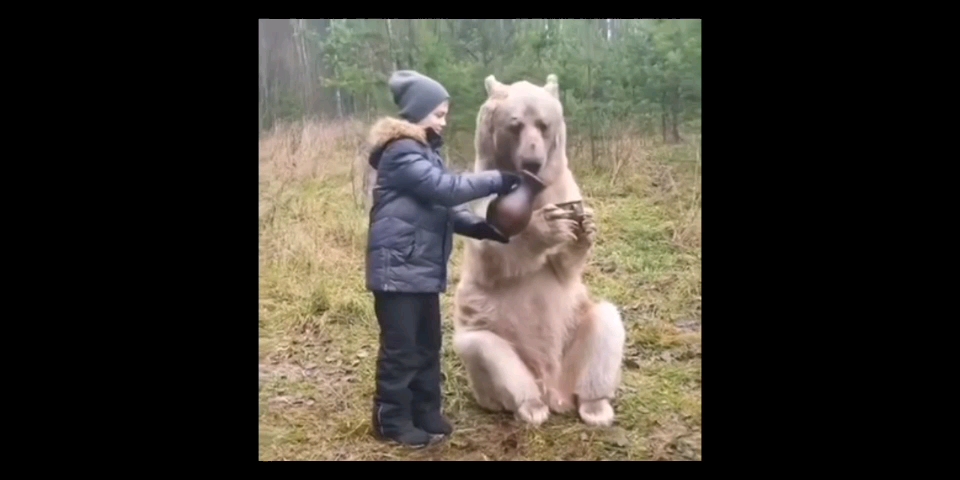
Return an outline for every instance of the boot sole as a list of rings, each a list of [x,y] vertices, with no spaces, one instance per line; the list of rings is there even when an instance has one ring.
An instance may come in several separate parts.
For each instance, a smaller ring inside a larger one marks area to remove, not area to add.
[[[403,443],[393,439],[377,436],[380,440],[390,444],[408,449],[417,450],[423,449],[442,443],[446,438],[446,436],[441,434],[430,434],[431,436],[427,443],[419,444],[413,444]]]

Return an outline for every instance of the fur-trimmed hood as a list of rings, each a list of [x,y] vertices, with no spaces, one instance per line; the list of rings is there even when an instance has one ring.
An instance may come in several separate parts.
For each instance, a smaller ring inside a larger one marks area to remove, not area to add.
[[[440,148],[443,143],[442,138],[436,133],[402,119],[391,117],[383,117],[376,121],[369,132],[367,141],[370,152],[368,159],[369,164],[376,169],[379,163],[381,155],[384,149],[390,142],[405,138],[412,139],[425,146],[431,147],[435,150]]]

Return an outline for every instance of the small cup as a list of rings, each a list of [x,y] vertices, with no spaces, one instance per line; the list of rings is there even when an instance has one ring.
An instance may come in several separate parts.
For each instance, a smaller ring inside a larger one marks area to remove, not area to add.
[[[572,201],[556,204],[557,207],[573,212],[576,216],[577,221],[582,223],[584,218],[583,207],[583,200],[575,200],[577,201]]]

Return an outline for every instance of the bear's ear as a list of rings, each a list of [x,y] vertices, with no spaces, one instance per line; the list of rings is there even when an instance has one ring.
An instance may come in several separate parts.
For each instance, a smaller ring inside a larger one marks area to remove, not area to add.
[[[543,88],[549,93],[556,98],[559,98],[559,92],[558,79],[555,74],[548,74],[546,83]]]
[[[502,83],[497,80],[492,74],[485,78],[484,83],[487,95],[490,96],[496,91],[504,87]]]

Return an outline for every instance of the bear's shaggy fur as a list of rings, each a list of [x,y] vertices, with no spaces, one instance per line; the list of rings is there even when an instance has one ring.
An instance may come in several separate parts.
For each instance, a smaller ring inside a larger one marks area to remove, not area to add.
[[[578,185],[568,165],[566,154],[566,127],[555,74],[551,74],[543,87],[522,81],[505,86],[491,75],[484,80],[489,99],[481,106],[477,120],[475,172],[494,168],[516,172],[523,168],[535,172],[547,186],[536,199],[531,223],[507,244],[467,239],[461,277],[455,293],[453,348],[464,363],[476,401],[485,409],[513,411],[518,419],[539,426],[551,413],[566,413],[577,407],[581,419],[589,425],[611,425],[615,416],[610,402],[619,386],[625,334],[618,308],[609,302],[593,300],[581,279],[596,233],[592,210],[585,206],[583,224],[555,204],[582,199]],[[474,203],[475,212],[483,216],[492,197]]]

